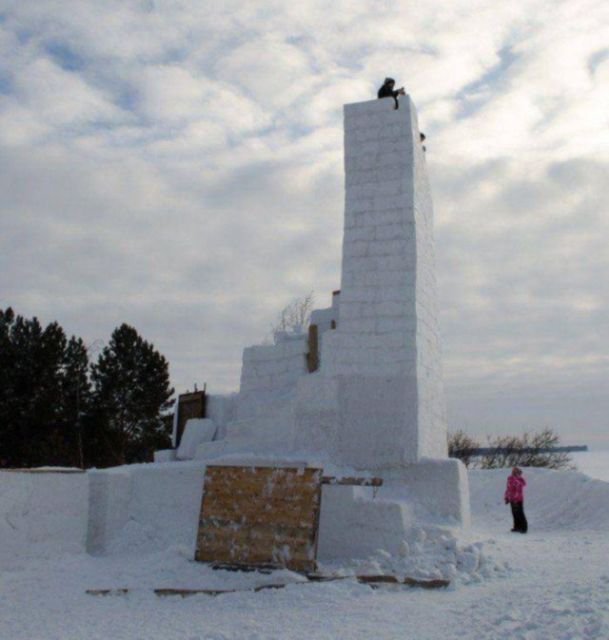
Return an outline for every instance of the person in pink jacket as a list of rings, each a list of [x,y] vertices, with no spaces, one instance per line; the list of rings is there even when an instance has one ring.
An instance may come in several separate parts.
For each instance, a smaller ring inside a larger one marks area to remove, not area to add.
[[[514,467],[511,474],[508,478],[504,498],[506,504],[510,503],[513,517],[513,525],[512,532],[526,533],[528,529],[528,524],[525,516],[523,507],[524,497],[524,488],[526,485],[526,481],[522,474],[522,470],[518,467]]]

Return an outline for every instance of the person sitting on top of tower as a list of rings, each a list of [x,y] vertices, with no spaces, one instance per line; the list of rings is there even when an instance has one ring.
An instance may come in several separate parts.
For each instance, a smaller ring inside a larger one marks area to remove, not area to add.
[[[395,80],[389,77],[385,79],[383,84],[379,90],[377,95],[379,99],[387,97],[393,97],[395,102],[395,109],[399,109],[398,96],[401,95],[405,95],[405,91],[404,86],[398,89],[394,89],[395,85]]]

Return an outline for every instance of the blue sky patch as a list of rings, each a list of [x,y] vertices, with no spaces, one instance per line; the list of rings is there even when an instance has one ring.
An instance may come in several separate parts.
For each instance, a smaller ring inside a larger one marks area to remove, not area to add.
[[[461,91],[459,91],[456,97],[460,104],[456,115],[457,119],[461,119],[466,118],[477,112],[486,103],[488,98],[484,95],[478,95],[488,89],[497,87],[502,81],[505,73],[516,59],[517,57],[510,46],[507,45],[498,51],[499,61],[474,81],[465,86]]]
[[[12,79],[10,74],[0,69],[0,94],[7,95],[11,93],[13,85]]]
[[[588,68],[592,76],[599,65],[609,58],[609,48],[605,48],[596,52],[589,57],[588,62]]]
[[[81,70],[85,65],[83,58],[67,45],[67,44],[59,42],[53,42],[46,45],[45,50],[49,57],[64,70],[72,72]]]

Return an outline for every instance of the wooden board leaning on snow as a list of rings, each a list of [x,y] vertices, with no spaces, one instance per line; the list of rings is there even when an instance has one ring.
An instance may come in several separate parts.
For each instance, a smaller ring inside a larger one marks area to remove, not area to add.
[[[209,466],[206,470],[199,522],[195,559],[202,562],[245,567],[263,566],[284,567],[301,572],[314,571],[321,498],[322,468],[287,468],[247,466]]]

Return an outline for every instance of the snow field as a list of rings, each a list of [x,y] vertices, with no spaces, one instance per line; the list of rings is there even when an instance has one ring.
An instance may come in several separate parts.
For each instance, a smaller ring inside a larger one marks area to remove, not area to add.
[[[148,553],[137,552],[135,536],[113,556],[94,557],[83,553],[52,552],[47,559],[15,556],[0,568],[0,638],[15,640],[197,640],[396,639],[429,640],[473,639],[480,640],[607,640],[609,636],[609,533],[609,485],[575,472],[525,469],[528,484],[525,502],[531,532],[525,536],[510,533],[511,517],[502,497],[507,471],[470,471],[473,523],[471,540],[458,543],[450,533],[414,528],[401,557],[388,556],[381,550],[366,560],[331,567],[343,573],[357,572],[417,571],[433,573],[454,564],[456,575],[450,588],[432,591],[388,586],[375,590],[349,580],[325,583],[303,583],[302,577],[287,571],[268,574],[216,571],[193,561],[189,545],[174,545]],[[151,589],[172,587],[220,589],[244,589],[278,582],[289,583],[285,589],[241,592],[218,596],[156,597]],[[119,588],[130,588],[127,596],[87,596],[86,589]]]

